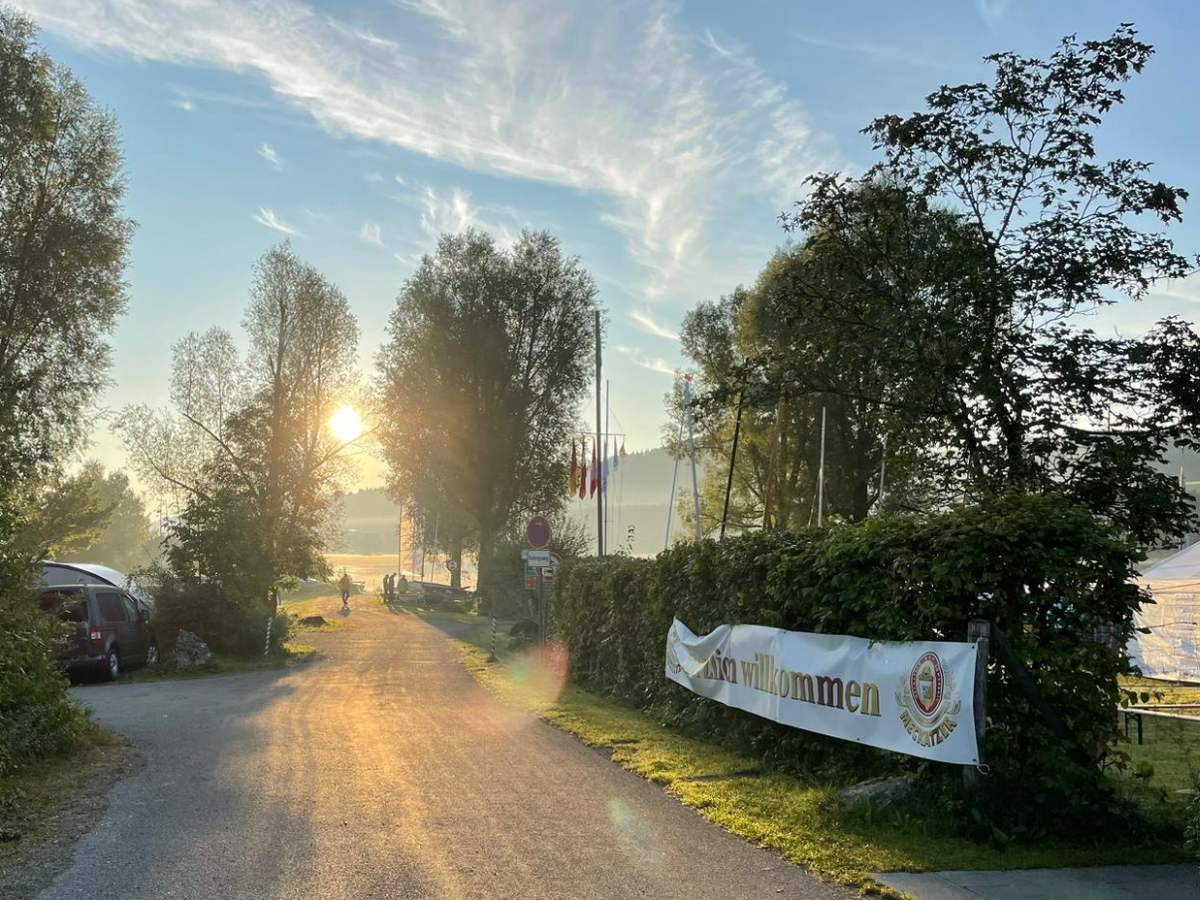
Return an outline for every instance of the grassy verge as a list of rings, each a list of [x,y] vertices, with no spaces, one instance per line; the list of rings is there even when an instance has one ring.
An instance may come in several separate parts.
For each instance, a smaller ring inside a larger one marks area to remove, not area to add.
[[[176,667],[173,654],[166,653],[158,665],[153,667],[145,667],[128,672],[121,677],[122,683],[135,683],[192,678],[288,668],[307,663],[317,659],[319,654],[314,646],[290,642],[285,644],[280,653],[258,657],[239,657],[214,653],[209,663],[201,667],[181,670]]]
[[[67,860],[61,849],[94,825],[110,785],[128,769],[129,755],[123,741],[117,736],[93,726],[80,742],[74,753],[35,761],[14,775],[0,779],[0,882],[5,897],[32,897]]]
[[[644,713],[569,685],[563,686],[561,670],[510,650],[506,633],[498,640],[499,665],[488,665],[489,621],[466,614],[419,611],[419,615],[458,639],[464,665],[484,685],[506,701],[535,714],[593,746],[611,748],[613,761],[656,783],[709,820],[746,839],[768,846],[822,877],[873,892],[891,892],[869,879],[869,872],[1023,868],[1176,862],[1188,860],[1177,842],[1133,843],[1125,834],[1090,842],[1047,841],[1034,844],[1010,844],[1003,848],[966,841],[954,833],[953,824],[897,814],[853,816],[838,812],[833,802],[840,785],[817,774],[805,780],[764,770],[757,760],[664,727]]]

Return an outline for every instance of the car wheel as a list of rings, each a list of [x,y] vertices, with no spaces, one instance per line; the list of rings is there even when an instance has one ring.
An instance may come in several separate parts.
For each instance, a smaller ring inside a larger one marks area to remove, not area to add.
[[[109,681],[114,681],[118,679],[121,672],[120,659],[118,651],[114,648],[109,650],[106,660],[106,676]]]
[[[147,651],[146,664],[149,668],[157,665],[159,661],[159,652],[156,644],[151,644]]]

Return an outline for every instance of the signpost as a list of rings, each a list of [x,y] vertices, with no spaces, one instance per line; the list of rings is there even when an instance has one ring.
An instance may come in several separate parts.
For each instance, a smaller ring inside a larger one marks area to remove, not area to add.
[[[528,541],[531,547],[539,550],[545,548],[551,541],[551,530],[549,522],[544,516],[536,515],[529,520],[526,533]]]

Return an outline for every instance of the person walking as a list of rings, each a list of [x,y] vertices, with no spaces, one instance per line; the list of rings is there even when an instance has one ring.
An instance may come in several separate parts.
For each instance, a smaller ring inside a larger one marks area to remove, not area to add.
[[[338,582],[341,592],[343,609],[348,609],[348,603],[352,586],[351,578],[344,569],[342,575]]]

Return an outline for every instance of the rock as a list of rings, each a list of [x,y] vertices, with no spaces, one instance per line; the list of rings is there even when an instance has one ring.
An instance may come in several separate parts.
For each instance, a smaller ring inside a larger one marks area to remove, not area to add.
[[[311,615],[299,619],[299,624],[305,626],[319,627],[327,624],[327,620],[321,615]]]
[[[879,809],[902,805],[913,795],[913,782],[907,776],[895,776],[882,779],[863,782],[853,785],[838,792],[836,799],[837,806],[842,810],[855,811],[870,807]]]
[[[189,669],[206,665],[211,660],[212,654],[207,644],[196,635],[181,628],[177,639],[175,651],[176,666],[180,669]]]

